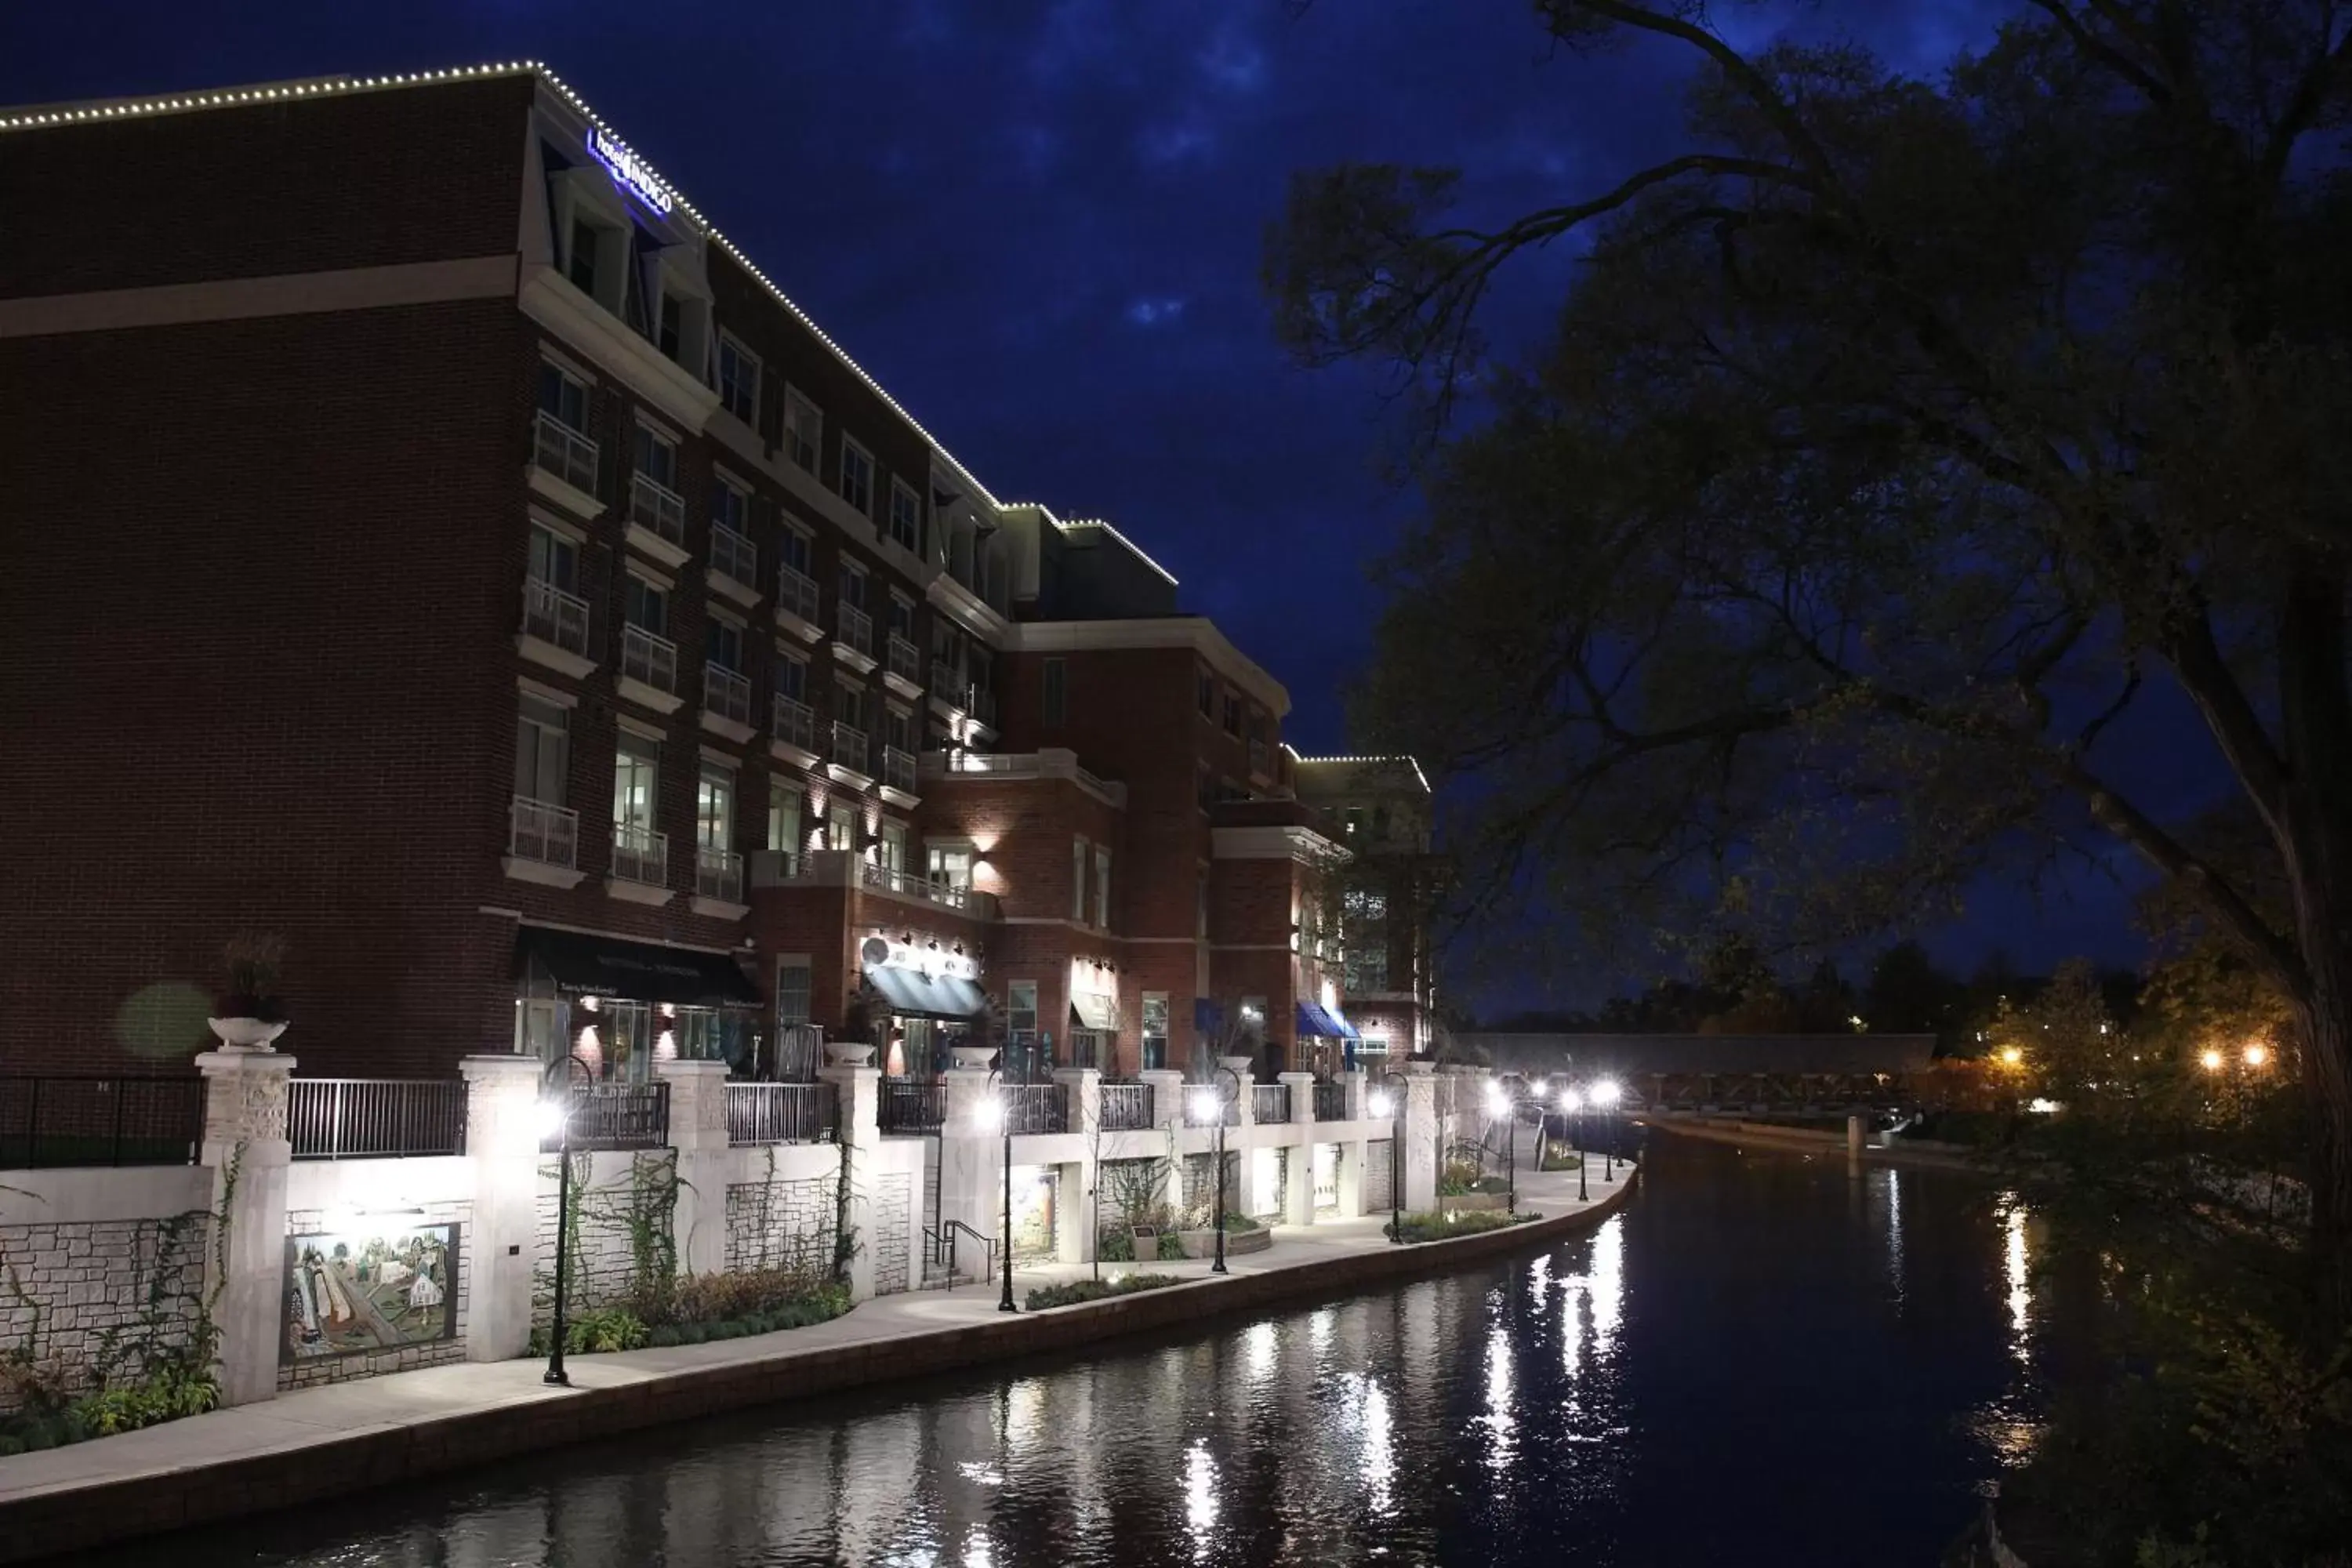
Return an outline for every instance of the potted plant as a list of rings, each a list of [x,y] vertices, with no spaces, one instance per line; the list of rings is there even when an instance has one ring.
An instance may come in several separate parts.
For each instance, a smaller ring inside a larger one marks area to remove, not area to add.
[[[206,1021],[226,1049],[268,1052],[289,1025],[278,992],[284,952],[284,942],[274,935],[238,937],[225,947],[224,957],[227,984],[215,1015]]]

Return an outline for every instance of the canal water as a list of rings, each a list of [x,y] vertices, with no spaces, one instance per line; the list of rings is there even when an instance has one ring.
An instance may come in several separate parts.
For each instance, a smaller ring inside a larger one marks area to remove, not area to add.
[[[2011,1194],[1962,1173],[1878,1169],[1850,1178],[1843,1162],[1655,1137],[1638,1200],[1586,1238],[1459,1273],[1104,1352],[651,1432],[261,1521],[130,1546],[84,1562],[329,1568],[637,1568],[642,1565],[1332,1564],[1930,1564],[1972,1517],[1981,1489],[2032,1440],[2042,1352],[2032,1255],[2040,1227]]]

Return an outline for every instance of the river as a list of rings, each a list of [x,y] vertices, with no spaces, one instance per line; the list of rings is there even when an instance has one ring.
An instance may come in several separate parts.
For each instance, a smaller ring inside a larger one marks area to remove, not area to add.
[[[1931,1563],[1972,1515],[1980,1489],[2031,1439],[2042,1350],[2032,1256],[2040,1228],[2011,1195],[1963,1173],[1877,1169],[1850,1179],[1842,1162],[1654,1137],[1638,1199],[1590,1237],[1492,1266],[1096,1353],[756,1412],[494,1466],[474,1474],[83,1557],[84,1563],[357,1568],[637,1568],[641,1565],[865,1564],[1446,1563],[1503,1568],[1538,1564]]]

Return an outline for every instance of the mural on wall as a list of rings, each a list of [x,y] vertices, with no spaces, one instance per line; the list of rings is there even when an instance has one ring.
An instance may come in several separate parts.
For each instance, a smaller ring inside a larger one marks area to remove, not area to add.
[[[459,1227],[456,1223],[416,1223],[368,1219],[337,1231],[289,1237],[282,1360],[290,1362],[397,1348],[449,1338],[456,1332],[454,1279]]]

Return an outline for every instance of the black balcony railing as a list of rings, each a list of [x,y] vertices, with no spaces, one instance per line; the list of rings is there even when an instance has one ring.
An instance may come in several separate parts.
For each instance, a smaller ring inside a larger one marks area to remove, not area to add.
[[[1062,1133],[1068,1130],[1066,1088],[1060,1084],[1018,1084],[1005,1087],[1007,1127],[1014,1134]]]
[[[466,1149],[467,1085],[462,1080],[296,1079],[289,1082],[289,1134],[294,1159],[339,1159],[461,1154]]]
[[[1107,1131],[1147,1130],[1153,1125],[1153,1092],[1150,1085],[1140,1083],[1107,1083],[1100,1086],[1101,1098],[1099,1113],[1102,1129]]]
[[[937,1131],[943,1126],[946,1113],[946,1085],[940,1081],[898,1078],[885,1078],[877,1112],[880,1131],[887,1132],[918,1133]]]
[[[569,1123],[570,1144],[574,1149],[629,1150],[664,1147],[667,1144],[670,1100],[668,1082],[657,1081],[641,1084],[606,1083],[576,1086],[572,1090]],[[559,1142],[551,1136],[542,1142],[542,1151],[553,1152]]]
[[[203,1136],[204,1080],[189,1078],[0,1077],[0,1169],[58,1166],[184,1165],[196,1162]]]
[[[743,1146],[834,1142],[836,1136],[838,1092],[830,1083],[746,1083],[726,1085],[730,1145]]]
[[[1254,1085],[1254,1121],[1260,1125],[1286,1123],[1290,1119],[1290,1092],[1287,1085],[1280,1083]]]
[[[1347,1116],[1347,1085],[1339,1082],[1318,1081],[1313,1086],[1312,1113],[1317,1122],[1343,1121]]]

